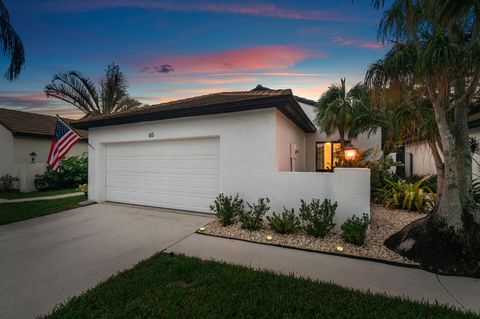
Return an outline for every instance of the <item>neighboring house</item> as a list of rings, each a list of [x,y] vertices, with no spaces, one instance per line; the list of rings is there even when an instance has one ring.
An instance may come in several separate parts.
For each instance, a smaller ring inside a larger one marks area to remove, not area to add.
[[[409,143],[405,145],[405,166],[410,168],[406,170],[407,177],[409,174],[424,175],[431,175],[436,174],[436,170],[430,147],[426,142],[419,141],[414,143]],[[474,114],[469,117],[469,132],[471,137],[476,137],[480,142],[480,112]],[[474,177],[480,176],[480,168],[474,161],[473,168]],[[480,155],[474,153],[474,159],[480,164]]]
[[[23,192],[34,191],[34,178],[36,174],[43,174],[46,168],[46,164],[55,128],[56,121],[56,117],[0,108],[0,144],[2,147],[0,154],[0,176],[9,175],[19,178],[18,189]],[[71,149],[67,156],[79,155],[88,151],[87,142],[81,140]],[[87,138],[87,131],[78,131],[83,138]]]
[[[313,123],[315,102],[294,96],[291,90],[271,90],[258,85],[253,91],[215,93],[142,108],[136,110],[81,119],[72,123],[76,128],[89,130],[89,141],[92,146],[89,150],[89,199],[99,202],[109,201],[203,212],[210,212],[209,208],[218,193],[237,194],[251,203],[261,197],[270,197],[272,210],[279,212],[285,207],[298,209],[301,199],[327,198],[338,202],[337,225],[353,214],[359,215],[370,212],[370,173],[368,169],[338,168],[333,171],[324,171],[332,165],[332,151],[338,141],[336,136],[330,138],[319,132]],[[380,144],[380,136],[362,137],[351,142],[362,150]]]

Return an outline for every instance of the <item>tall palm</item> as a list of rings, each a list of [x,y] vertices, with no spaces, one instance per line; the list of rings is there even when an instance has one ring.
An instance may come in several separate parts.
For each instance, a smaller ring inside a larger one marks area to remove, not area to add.
[[[23,45],[21,40],[19,36],[18,36],[10,23],[10,17],[7,9],[4,4],[2,0],[0,0],[0,48],[4,55],[10,58],[10,64],[5,74],[5,78],[10,81],[12,81],[18,77],[25,62],[24,51]]]
[[[435,9],[444,2],[436,0],[395,0],[384,13],[379,25],[379,38],[384,41],[391,41],[395,44],[385,57],[371,66],[366,81],[374,90],[390,88],[395,89],[407,95],[414,90],[419,91],[421,96],[427,99],[435,116],[435,122],[437,129],[439,150],[442,154],[444,181],[441,188],[442,195],[428,216],[412,223],[386,241],[387,246],[433,270],[446,273],[452,272],[480,276],[480,213],[475,206],[472,189],[472,163],[468,129],[468,120],[469,108],[480,81],[480,45],[478,33],[479,12],[470,4],[469,9],[455,10],[455,14],[441,15]],[[468,6],[467,1],[460,1]]]
[[[139,107],[142,104],[137,100],[130,97],[127,91],[128,85],[125,75],[120,71],[119,66],[113,63],[108,65],[104,75],[100,81],[99,90],[97,89],[92,81],[77,71],[70,71],[66,73],[58,73],[53,76],[52,82],[46,85],[45,90],[47,97],[53,97],[66,102],[76,107],[87,115],[121,112],[130,109]]]
[[[316,113],[316,122],[320,129],[328,135],[332,135],[338,132],[341,146],[344,149],[346,137],[351,138],[355,137],[358,133],[355,127],[354,118],[356,109],[366,104],[368,94],[365,86],[359,83],[348,91],[346,90],[345,79],[341,79],[341,84],[332,84],[325,93],[322,94],[316,105],[315,111]]]

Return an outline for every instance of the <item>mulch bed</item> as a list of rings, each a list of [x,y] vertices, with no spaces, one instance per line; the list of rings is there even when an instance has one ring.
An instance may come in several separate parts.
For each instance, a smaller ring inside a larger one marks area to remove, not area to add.
[[[398,231],[411,222],[426,215],[423,214],[395,209],[389,209],[379,205],[372,205],[371,212],[371,225],[364,245],[360,247],[347,243],[343,240],[339,231],[333,231],[324,238],[318,238],[302,233],[286,235],[277,234],[270,229],[267,223],[264,224],[264,229],[257,231],[242,230],[239,223],[225,227],[221,226],[216,220],[206,225],[204,230],[199,230],[198,232],[222,237],[233,238],[257,242],[311,250],[364,257],[405,264],[415,265],[416,263],[399,255],[385,247],[383,243],[386,238]],[[343,247],[343,253],[337,250],[338,246]],[[272,236],[271,240],[267,240],[267,236]]]

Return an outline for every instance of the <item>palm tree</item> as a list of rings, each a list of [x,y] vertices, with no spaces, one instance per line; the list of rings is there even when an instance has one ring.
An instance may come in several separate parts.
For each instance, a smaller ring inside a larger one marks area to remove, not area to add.
[[[45,90],[47,97],[54,97],[70,104],[76,107],[87,115],[92,115],[108,113],[115,113],[139,107],[142,104],[137,100],[130,97],[127,91],[128,85],[125,75],[120,71],[119,66],[113,63],[108,65],[104,75],[100,82],[99,91],[95,86],[91,80],[77,71],[70,71],[66,73],[58,73],[53,76],[52,82],[46,85]]]
[[[354,118],[356,109],[367,103],[368,99],[368,93],[367,89],[364,85],[359,83],[352,88],[347,92],[345,83],[345,79],[341,79],[340,85],[336,84],[332,84],[325,93],[322,94],[316,105],[315,111],[316,113],[316,122],[320,129],[328,135],[332,135],[338,132],[340,141],[341,148],[343,149],[345,145],[345,137],[352,138],[359,134],[358,130],[355,126]]]
[[[24,51],[23,45],[20,38],[16,33],[10,23],[10,17],[6,7],[1,0],[0,1],[0,45],[4,55],[10,58],[10,64],[5,74],[5,78],[10,81],[12,81],[17,78],[25,62]]]
[[[455,10],[455,15],[441,16],[436,9],[441,1],[427,0],[395,0],[389,9],[385,11],[379,25],[379,38],[383,41],[391,41],[395,44],[385,57],[372,65],[367,73],[366,82],[373,90],[390,89],[399,91],[404,97],[415,91],[427,100],[435,119],[438,149],[442,156],[444,181],[440,191],[442,195],[429,215],[412,223],[385,241],[387,246],[401,254],[417,261],[424,267],[441,273],[453,273],[480,276],[480,213],[475,207],[472,189],[472,157],[468,132],[468,115],[470,106],[480,80],[480,44],[478,34],[479,17],[478,6],[472,6],[471,0],[469,9]],[[461,1],[464,5],[469,1]]]

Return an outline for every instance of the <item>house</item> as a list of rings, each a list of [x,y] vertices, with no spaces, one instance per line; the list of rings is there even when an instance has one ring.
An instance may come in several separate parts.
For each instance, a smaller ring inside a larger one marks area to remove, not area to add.
[[[55,131],[56,117],[0,108],[0,144],[2,147],[0,154],[0,176],[9,175],[19,178],[18,189],[23,192],[35,191],[34,180],[35,175],[44,173],[52,139]],[[79,155],[88,151],[87,143],[84,141],[79,141],[69,152],[68,156]],[[78,131],[83,138],[87,138],[87,131]]]
[[[405,165],[408,169],[406,171],[407,176],[413,174],[422,176],[425,175],[432,175],[436,174],[436,169],[431,150],[427,142],[422,141],[418,141],[405,144]],[[480,141],[480,111],[469,116],[469,132],[470,136],[475,138]],[[480,167],[476,164],[480,162],[480,154],[474,154],[473,172],[475,178],[480,176]]]
[[[318,131],[313,122],[314,114],[314,101],[294,96],[290,89],[274,90],[259,86],[250,91],[225,92],[200,96],[114,114],[107,114],[82,119],[72,123],[76,128],[89,130],[89,141],[92,146],[89,150],[89,199],[99,202],[109,201],[203,212],[210,212],[209,208],[218,193],[237,194],[249,202],[255,201],[260,197],[269,197],[273,211],[281,212],[283,207],[299,208],[300,199],[327,198],[338,202],[337,215],[337,225],[353,214],[357,215],[370,212],[370,173],[368,169],[338,168],[332,171],[333,153],[339,144],[336,136],[328,137]],[[368,148],[381,142],[380,136],[373,136],[369,138],[365,135],[351,142],[359,148]]]

